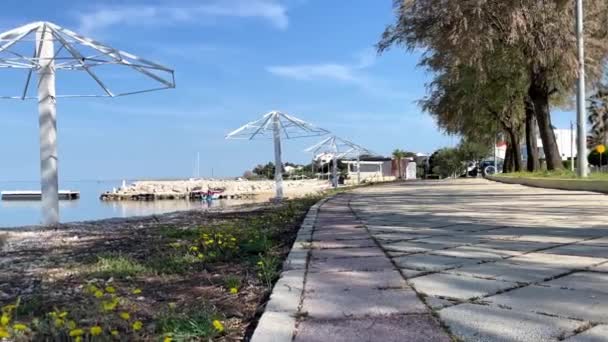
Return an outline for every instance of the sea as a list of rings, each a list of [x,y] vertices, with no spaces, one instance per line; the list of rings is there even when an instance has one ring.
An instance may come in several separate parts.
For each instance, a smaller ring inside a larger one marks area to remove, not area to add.
[[[173,200],[153,201],[132,201],[106,202],[99,199],[102,193],[120,187],[123,181],[67,181],[60,184],[60,190],[67,190],[80,191],[80,199],[69,201],[60,201],[60,222],[64,223],[113,218],[124,218],[198,209],[219,208],[242,204],[255,202],[255,200],[215,200],[210,202],[204,201]],[[10,228],[42,224],[41,201],[0,201],[0,228]],[[40,190],[40,183],[27,181],[0,181],[0,191],[29,190]]]

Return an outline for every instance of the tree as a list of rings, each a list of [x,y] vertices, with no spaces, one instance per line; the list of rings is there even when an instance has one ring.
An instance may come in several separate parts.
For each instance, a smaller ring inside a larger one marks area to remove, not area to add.
[[[398,169],[398,178],[401,179],[402,179],[402,168],[401,161],[405,156],[405,151],[403,151],[399,149],[395,149],[392,154],[394,159],[396,160]]]
[[[444,178],[449,177],[454,177],[458,175],[463,171],[464,167],[461,155],[458,149],[454,148],[442,148],[434,153],[429,161],[432,173],[439,175]]]
[[[590,129],[587,138],[587,143],[589,148],[592,149],[599,145],[608,145],[608,87],[605,85],[600,85],[595,94],[590,97],[589,101],[590,103],[588,107],[588,121],[590,125]]]
[[[510,1],[473,1],[451,0],[438,1],[418,0],[393,0],[397,15],[396,23],[387,27],[378,46],[380,53],[394,45],[402,45],[411,50],[421,49],[425,51],[421,64],[435,72],[444,70],[445,65],[472,67],[480,76],[491,77],[494,70],[485,68],[485,61],[498,50],[512,51],[513,59],[507,62],[518,67],[526,74],[525,84],[522,88],[527,94],[526,102],[537,121],[549,170],[563,168],[551,122],[550,107],[551,100],[572,94],[578,68],[575,31],[574,2],[562,0],[546,1],[532,0]],[[601,77],[603,63],[608,53],[608,30],[605,24],[608,18],[608,2],[601,0],[586,0],[585,5],[585,39],[587,43],[587,72],[589,82],[594,83]]]

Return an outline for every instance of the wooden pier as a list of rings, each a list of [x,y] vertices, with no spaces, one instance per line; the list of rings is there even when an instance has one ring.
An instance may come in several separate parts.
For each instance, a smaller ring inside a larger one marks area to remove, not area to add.
[[[41,191],[26,191],[18,190],[16,191],[2,191],[0,194],[2,200],[7,201],[40,201],[42,198]],[[78,200],[80,197],[80,191],[64,190],[60,190],[58,194],[60,200]]]

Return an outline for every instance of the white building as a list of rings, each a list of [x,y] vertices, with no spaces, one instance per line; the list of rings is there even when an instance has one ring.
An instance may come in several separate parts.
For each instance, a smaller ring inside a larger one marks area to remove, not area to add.
[[[565,161],[577,156],[577,148],[576,143],[577,135],[575,131],[568,129],[554,129],[554,132],[559,152],[562,160]],[[537,138],[537,142],[539,153],[540,160],[545,158],[543,147],[542,140],[543,139]],[[522,155],[524,160],[527,160],[527,152],[525,143],[525,139],[522,145]]]

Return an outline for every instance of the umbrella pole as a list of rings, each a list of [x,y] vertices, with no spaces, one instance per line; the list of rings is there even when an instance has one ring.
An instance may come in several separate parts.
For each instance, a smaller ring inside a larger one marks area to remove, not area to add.
[[[333,157],[332,176],[333,180],[332,178],[333,187],[336,188],[338,187],[337,168],[337,158],[335,154]]]
[[[38,74],[39,78],[38,88],[39,114],[40,163],[41,169],[41,188],[43,224],[48,225],[54,225],[59,223],[58,187],[57,148],[56,107],[55,77],[54,58],[54,47],[53,36],[45,24],[36,33],[36,46],[40,67]]]
[[[278,115],[273,115],[273,138],[274,142],[275,162],[275,180],[276,196],[276,200],[279,201],[283,199],[283,187],[282,170],[281,147],[281,137],[279,117]]]
[[[357,183],[359,184],[361,183],[361,179],[360,164],[360,157],[358,154],[357,159]]]

